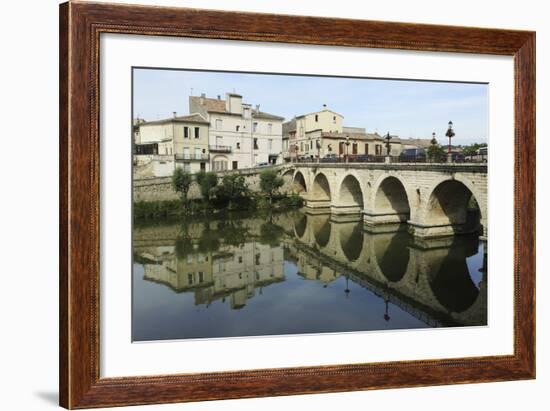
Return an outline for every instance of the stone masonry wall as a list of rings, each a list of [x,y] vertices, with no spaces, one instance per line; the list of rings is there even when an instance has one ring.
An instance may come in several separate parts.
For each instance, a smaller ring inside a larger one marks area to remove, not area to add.
[[[175,200],[179,199],[179,195],[173,190],[172,186],[171,177],[154,177],[152,178],[138,178],[133,180],[133,198],[134,202],[142,202],[165,201]],[[217,173],[220,178],[228,174],[239,174],[244,176],[247,184],[252,191],[260,191],[260,172],[267,168],[261,168],[254,168],[238,170],[233,170]],[[196,199],[201,198],[200,190],[198,184],[193,181],[188,194],[188,199]],[[284,166],[276,166],[275,169],[280,170]]]

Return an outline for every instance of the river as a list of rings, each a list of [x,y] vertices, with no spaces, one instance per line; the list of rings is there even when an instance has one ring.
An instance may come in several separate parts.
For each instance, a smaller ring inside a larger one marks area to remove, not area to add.
[[[358,219],[337,223],[329,214],[309,215],[299,209],[288,212],[272,214],[255,212],[208,219],[193,218],[188,221],[162,221],[136,225],[133,232],[132,337],[134,341],[364,331],[470,326],[487,325],[487,278],[485,244],[473,235],[426,241],[417,241],[404,230],[369,234]]]

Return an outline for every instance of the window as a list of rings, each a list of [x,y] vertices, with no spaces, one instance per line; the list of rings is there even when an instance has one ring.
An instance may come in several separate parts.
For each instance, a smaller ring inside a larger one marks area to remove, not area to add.
[[[243,262],[243,260],[242,256],[239,256],[238,258],[238,262],[241,263]]]
[[[300,151],[303,152],[303,142],[300,142]]]
[[[237,142],[236,145],[236,149],[240,149],[241,148],[240,143],[241,142]]]
[[[244,117],[246,118],[250,118],[250,110],[247,106],[245,109],[244,107]]]
[[[213,161],[213,171],[223,171],[227,170],[227,162],[228,161],[224,160]]]
[[[189,163],[184,163],[183,166],[183,170],[187,172],[191,172],[191,164]]]
[[[219,130],[222,129],[222,120],[220,119],[216,119],[215,122],[215,128]]]
[[[195,147],[195,159],[200,159],[201,157],[201,148],[197,147]]]
[[[336,116],[333,116],[333,123],[336,124]]]
[[[204,275],[203,272],[199,272],[198,275],[199,273],[199,283],[203,283],[204,279]]]
[[[369,145],[367,144],[365,144],[365,154],[369,154]]]
[[[201,162],[200,165],[200,170],[202,171],[206,171],[206,164],[205,162]]]
[[[238,169],[238,161],[233,161],[232,164],[232,169],[234,170]]]
[[[268,150],[271,151],[272,149],[273,144],[273,140],[271,139],[269,139],[268,142]]]
[[[270,122],[267,126],[267,132],[268,134],[272,134],[272,125]]]
[[[255,264],[258,265],[260,264],[260,256],[261,256],[260,254],[256,254],[255,257]]]
[[[200,129],[199,127],[195,127],[194,132],[194,137],[195,139],[199,139],[200,137]]]
[[[318,114],[315,114],[315,122],[318,122]]]
[[[223,145],[223,136],[216,136],[216,145],[219,146]]]
[[[239,132],[240,126],[238,125],[236,125],[236,132]]]
[[[352,148],[352,152],[353,154],[357,154],[357,150],[358,146],[357,143],[353,143]]]
[[[189,138],[189,127],[185,126],[184,127],[184,138]]]
[[[188,274],[188,284],[191,285],[193,284],[193,274],[189,273],[191,274]]]
[[[253,124],[253,132],[257,132],[258,130],[258,124],[259,123],[255,122]]]
[[[258,139],[256,138],[254,138],[253,142],[254,146],[254,150],[258,150],[259,149],[258,144]]]

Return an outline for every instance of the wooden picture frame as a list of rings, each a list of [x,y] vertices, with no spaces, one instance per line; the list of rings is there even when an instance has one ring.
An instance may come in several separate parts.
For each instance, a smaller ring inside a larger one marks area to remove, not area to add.
[[[60,335],[60,405],[67,408],[84,408],[329,392],[527,379],[535,378],[535,32],[276,15],[199,10],[193,9],[69,2],[60,5]],[[263,41],[323,45],[447,52],[476,53],[513,56],[515,76],[515,148],[514,329],[514,355],[468,358],[253,370],[144,377],[100,378],[99,365],[99,249],[100,243],[99,198],[99,59],[100,37],[104,33]]]

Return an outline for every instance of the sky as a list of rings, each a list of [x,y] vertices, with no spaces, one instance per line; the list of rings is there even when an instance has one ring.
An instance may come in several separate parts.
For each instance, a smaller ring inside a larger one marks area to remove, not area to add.
[[[207,97],[216,98],[219,94],[224,100],[226,92],[235,92],[243,96],[243,102],[260,106],[260,110],[284,117],[288,121],[295,116],[321,110],[324,104],[330,109],[344,116],[344,126],[363,127],[368,132],[388,133],[404,138],[431,138],[432,132],[436,132],[436,137],[441,144],[446,144],[445,132],[449,121],[453,122],[456,135],[453,139],[453,145],[487,142],[488,128],[488,84],[482,84],[355,78],[216,72],[135,68],[133,79],[133,115],[149,121],[171,117],[174,110],[180,115],[189,114],[188,97],[205,93]]]

